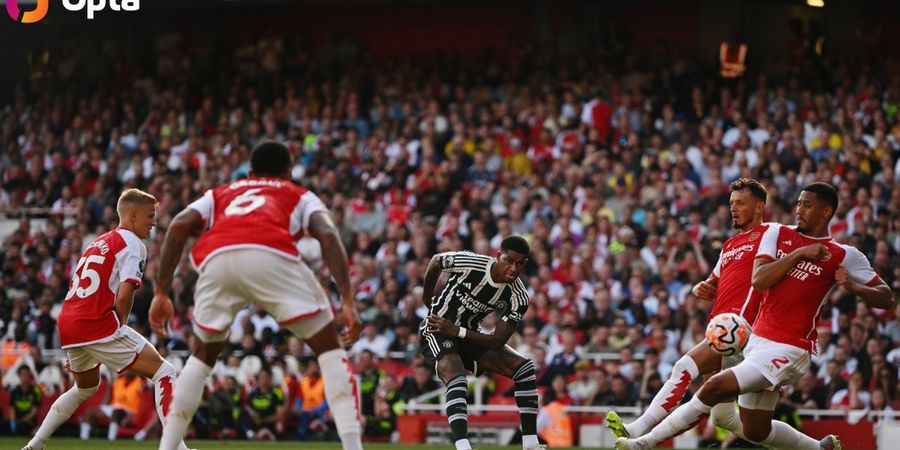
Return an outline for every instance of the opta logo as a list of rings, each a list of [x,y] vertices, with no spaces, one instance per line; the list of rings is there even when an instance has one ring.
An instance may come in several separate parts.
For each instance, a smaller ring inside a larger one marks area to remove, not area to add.
[[[87,19],[93,19],[95,12],[104,10],[107,5],[107,0],[63,0],[63,6],[70,11],[78,11],[87,8]],[[109,0],[108,4],[110,9],[114,11],[138,11],[140,7],[139,0]]]
[[[18,3],[18,0],[6,0],[6,9],[9,16],[15,21],[27,24],[37,22],[44,18],[48,10],[49,4],[49,0],[38,0],[34,9],[29,11],[20,10]]]
[[[76,11],[87,10],[87,19],[93,19],[96,12],[104,10],[108,7],[113,11],[138,11],[140,8],[140,0],[62,0],[63,6],[67,11]],[[6,0],[6,7],[8,15],[14,20],[25,24],[38,22],[46,16],[49,6],[49,0],[36,0],[36,5],[34,9],[29,11],[24,11],[19,8],[19,0]]]

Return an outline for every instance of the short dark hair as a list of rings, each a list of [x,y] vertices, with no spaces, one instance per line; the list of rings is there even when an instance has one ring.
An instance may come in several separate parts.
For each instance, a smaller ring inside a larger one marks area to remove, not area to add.
[[[816,182],[803,187],[802,191],[810,192],[816,195],[819,200],[827,203],[832,209],[832,216],[837,210],[839,199],[837,190],[830,184],[822,182]]]
[[[518,235],[510,235],[503,239],[501,243],[501,252],[512,251],[528,256],[530,253],[530,246],[524,238]]]
[[[766,188],[759,181],[748,178],[739,178],[730,184],[729,188],[733,192],[737,191],[748,190],[751,192],[752,196],[763,202],[766,202],[768,193]]]
[[[250,160],[251,171],[257,176],[280,176],[290,169],[291,163],[291,156],[290,152],[286,146],[280,143],[273,141],[266,141],[257,145],[252,151]]]

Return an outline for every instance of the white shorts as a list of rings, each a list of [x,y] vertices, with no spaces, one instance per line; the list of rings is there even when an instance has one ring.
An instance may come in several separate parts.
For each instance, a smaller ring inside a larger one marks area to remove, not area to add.
[[[328,298],[312,271],[302,262],[294,261],[265,250],[249,248],[231,250],[216,254],[206,261],[197,281],[193,314],[194,332],[203,342],[219,342],[224,341],[238,311],[252,303],[260,304],[281,326],[286,326],[303,340],[312,336],[334,320]]]
[[[122,372],[134,363],[145,345],[151,345],[144,337],[127,325],[121,327],[106,341],[66,349],[67,357],[67,367],[73,374],[79,374],[92,370],[102,364],[117,372]]]
[[[774,410],[780,395],[778,388],[795,383],[809,369],[810,361],[810,353],[797,347],[772,341],[756,335],[752,335],[743,353],[744,360],[731,369],[735,375],[741,390],[738,402],[742,408],[760,410]]]

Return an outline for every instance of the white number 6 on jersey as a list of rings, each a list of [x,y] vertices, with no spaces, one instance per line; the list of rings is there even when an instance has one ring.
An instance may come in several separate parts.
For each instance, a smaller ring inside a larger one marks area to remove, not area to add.
[[[71,287],[64,300],[69,300],[74,294],[81,298],[85,298],[96,292],[99,288],[100,284],[100,276],[95,270],[88,267],[93,263],[101,264],[105,261],[105,257],[101,255],[91,255],[86,257],[82,257],[79,261],[75,269],[71,282]],[[90,284],[85,288],[80,287],[81,278],[86,278],[90,280]]]
[[[232,200],[232,201],[225,209],[224,214],[229,216],[234,215],[244,215],[258,208],[264,204],[266,200],[266,198],[262,196],[256,195],[262,188],[253,188],[246,191]]]

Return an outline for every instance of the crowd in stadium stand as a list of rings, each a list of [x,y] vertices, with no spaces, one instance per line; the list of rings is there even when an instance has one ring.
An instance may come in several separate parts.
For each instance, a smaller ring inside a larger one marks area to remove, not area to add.
[[[891,287],[900,290],[900,67],[894,59],[865,59],[850,52],[819,56],[811,50],[759,65],[743,79],[726,82],[678,48],[663,45],[640,52],[633,41],[610,38],[586,58],[569,58],[528,49],[496,63],[487,55],[467,62],[450,53],[374,60],[353,42],[310,49],[273,35],[216,53],[202,40],[187,42],[170,33],[157,40],[152,67],[137,63],[123,44],[93,47],[108,64],[93,64],[90,54],[61,47],[54,67],[38,65],[0,114],[0,209],[22,221],[2,243],[0,305],[4,424],[19,434],[32,431],[43,397],[57,395],[70,384],[62,360],[42,357],[42,351],[58,348],[54,320],[83,247],[116,224],[115,201],[123,188],[143,188],[160,199],[158,226],[151,238],[143,288],[136,294],[131,325],[150,337],[147,317],[163,234],[174,215],[209,188],[247,176],[249,150],[268,139],[286,142],[295,156],[294,180],[316,192],[332,210],[351,258],[351,273],[364,326],[363,336],[353,346],[368,437],[390,437],[408,400],[440,387],[418,354],[418,325],[427,312],[421,301],[422,276],[429,258],[439,251],[464,250],[494,255],[504,235],[525,235],[533,250],[524,274],[532,305],[511,345],[536,362],[543,404],[636,406],[650,400],[680,356],[702,338],[710,303],[696,299],[689,289],[708,276],[731,229],[728,183],[742,176],[762,180],[770,191],[765,220],[793,224],[792,206],[802,186],[813,181],[831,181],[840,191],[840,207],[830,228],[834,239],[860,248]],[[333,436],[316,361],[260,309],[240,313],[195,422],[195,435],[310,439]],[[810,372],[783,395],[780,418],[799,408],[888,410],[899,405],[900,311],[873,311],[838,289],[829,295],[818,322],[820,349]],[[172,284],[178,319],[172,324],[171,341],[152,340],[179,369],[184,360],[169,353],[188,349],[192,338],[190,312],[196,274],[185,257]],[[111,399],[130,411],[131,437],[155,433],[152,421],[137,423],[153,402],[107,373]],[[303,239],[304,256],[326,286],[332,286],[313,245]],[[486,399],[512,395],[498,380],[485,384]],[[82,72],[103,83],[81,81]]]

